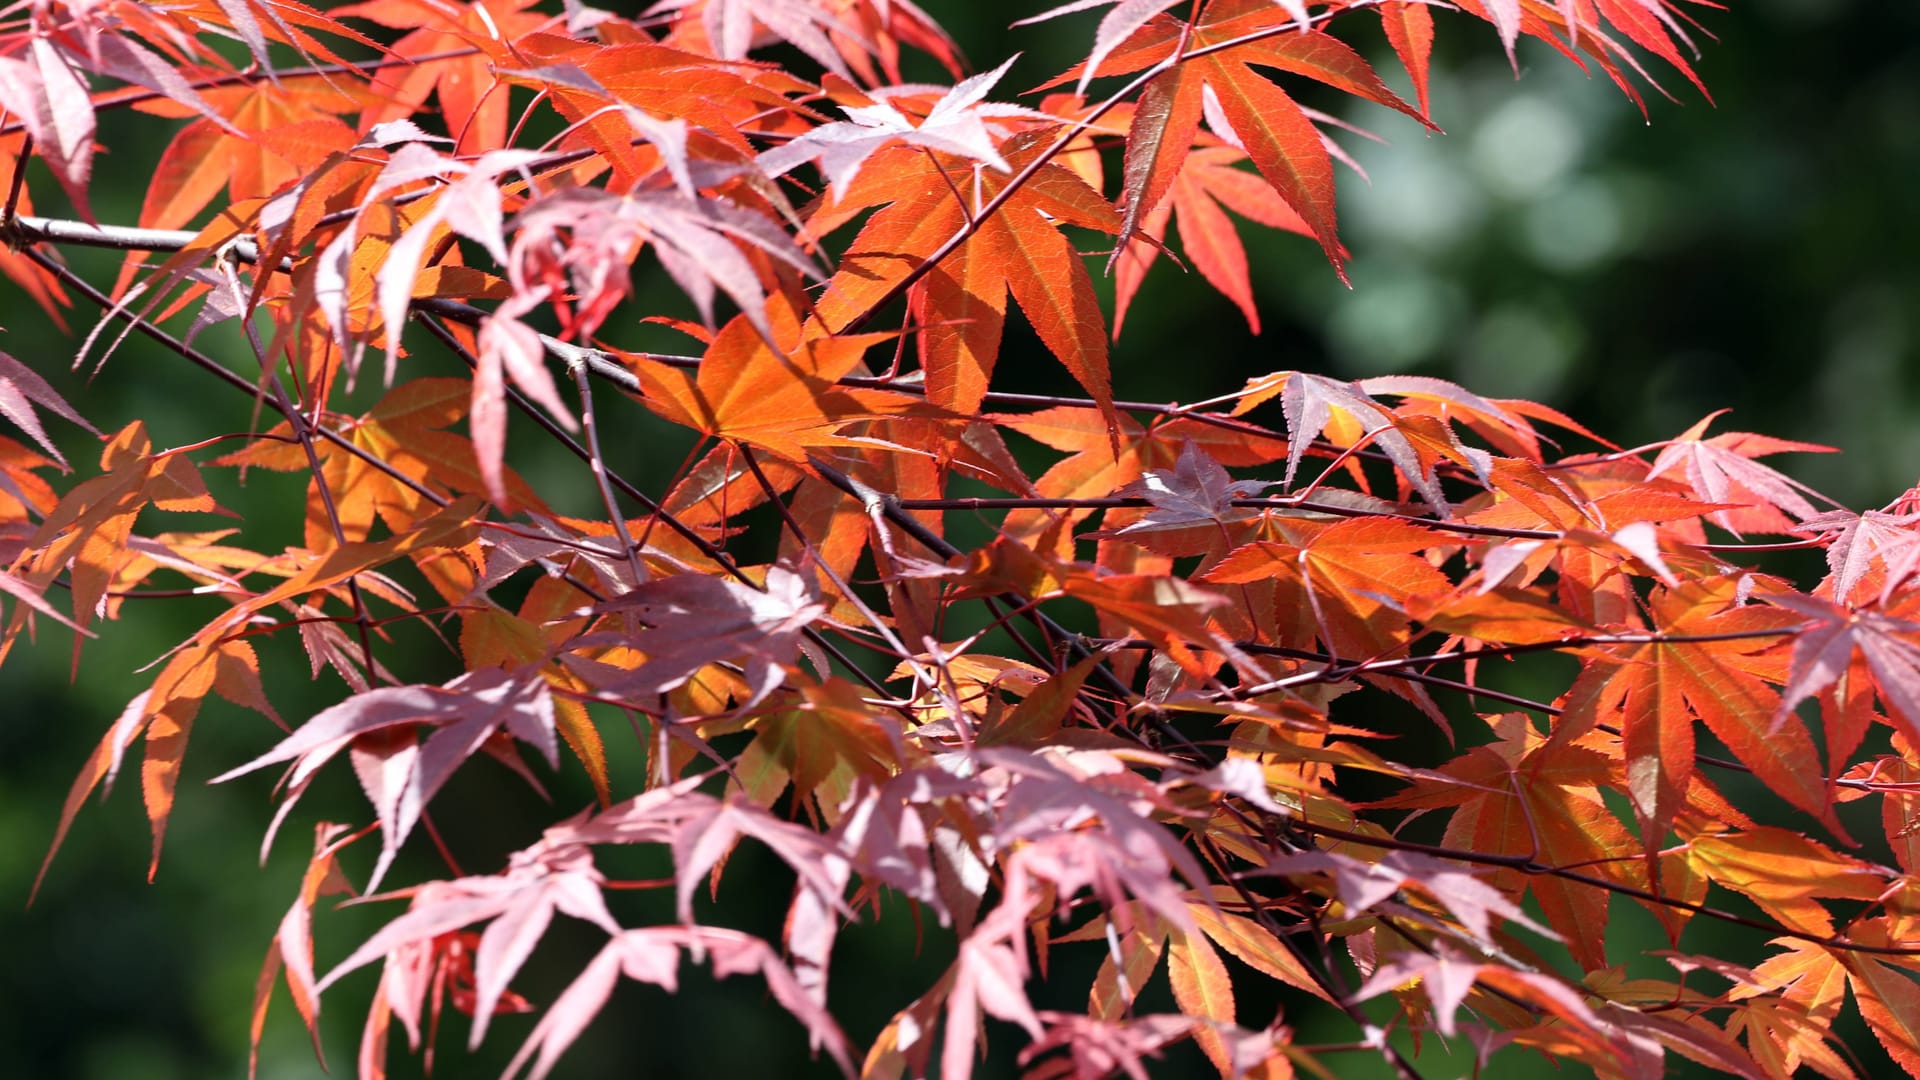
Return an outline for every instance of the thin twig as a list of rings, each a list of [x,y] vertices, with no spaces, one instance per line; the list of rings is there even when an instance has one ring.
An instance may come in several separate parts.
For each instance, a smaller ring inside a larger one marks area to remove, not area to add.
[[[599,424],[593,402],[591,381],[584,363],[571,365],[580,398],[584,431],[587,440],[588,464],[602,499],[615,535],[621,546],[636,584],[647,580],[648,574],[640,559],[637,547],[627,528],[624,514],[620,508],[607,476],[607,470],[598,435]]]
[[[296,406],[279,375],[274,372],[249,316],[243,315],[241,321],[248,341],[272,395],[279,403],[279,410],[287,419],[308,463],[308,468],[336,546],[345,547],[348,542],[335,497],[316,448],[313,428],[307,415]],[[374,660],[370,629],[371,615],[357,574],[348,576],[345,582],[353,609],[367,680],[372,683],[379,669]],[[222,262],[221,267],[225,282],[239,308],[245,310],[245,293],[230,262]]]
[[[759,591],[764,591],[764,586],[750,577],[722,550],[616,471],[607,468],[605,475],[611,484],[643,507],[649,514],[688,541],[730,577]],[[512,386],[505,387],[508,401],[577,458],[587,462],[591,457],[588,450]],[[802,631],[806,637],[841,663],[857,678],[877,692],[884,693],[884,685],[875,680],[815,628],[807,627]],[[477,367],[478,361],[444,326],[430,316],[418,320],[447,348],[471,367]]]
[[[1289,824],[1313,834],[1362,846],[1417,853],[1445,859],[1518,871],[1529,876],[1552,876],[1658,905],[1686,911],[1737,926],[1762,931],[1776,937],[1787,937],[1836,950],[1891,956],[1920,956],[1920,946],[1880,946],[1854,942],[1839,936],[1823,936],[1721,910],[1706,904],[1689,901],[1557,866],[1540,863],[1529,857],[1484,853],[1319,825],[1305,819],[1292,819]],[[1264,876],[1272,871],[1250,871],[1247,876]]]
[[[1345,6],[1186,51],[1178,51],[1141,72],[1083,116],[1065,124],[1064,130],[1045,148],[1017,172],[955,234],[834,333],[841,335],[855,333],[972,237],[981,224],[1005,206],[1035,176],[1084,131],[1094,127],[1105,115],[1161,75],[1186,62],[1286,34],[1293,33],[1371,4],[1375,0],[1358,0]]]
[[[275,74],[281,79],[354,73],[367,74],[388,68],[412,66],[474,55],[481,51],[476,47],[463,47],[457,49],[414,57],[391,56],[358,64],[326,63],[282,70]],[[170,96],[162,91],[130,86],[119,92],[110,92],[93,99],[92,106],[95,112],[135,105]],[[242,70],[186,81],[186,86],[196,91],[255,82],[259,77],[257,72]],[[0,126],[0,137],[27,130],[24,121],[14,121]]]

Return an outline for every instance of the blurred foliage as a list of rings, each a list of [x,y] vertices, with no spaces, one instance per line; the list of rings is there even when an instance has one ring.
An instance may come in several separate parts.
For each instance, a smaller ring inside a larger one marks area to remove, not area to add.
[[[1268,331],[1252,338],[1225,301],[1163,259],[1133,309],[1112,364],[1124,398],[1199,400],[1281,367],[1357,376],[1402,370],[1448,377],[1484,393],[1543,400],[1626,446],[1670,437],[1717,408],[1735,410],[1721,425],[1834,444],[1846,453],[1784,462],[1788,471],[1854,508],[1886,504],[1919,474],[1920,216],[1910,207],[1920,148],[1920,6],[1847,0],[1738,0],[1729,13],[1701,9],[1708,103],[1670,78],[1677,104],[1650,92],[1647,111],[1543,49],[1522,45],[1517,83],[1489,29],[1440,15],[1433,102],[1442,137],[1382,111],[1347,116],[1388,142],[1341,137],[1372,180],[1343,177],[1342,214],[1355,288],[1343,289],[1309,241],[1255,235],[1249,248]],[[302,872],[313,821],[363,821],[366,806],[341,769],[315,786],[262,869],[256,847],[271,812],[264,778],[211,789],[198,782],[262,751],[274,734],[259,718],[211,703],[203,716],[158,878],[142,883],[150,845],[134,781],[82,812],[33,909],[23,905],[74,771],[144,678],[139,672],[210,614],[189,604],[141,604],[87,645],[76,668],[65,632],[49,630],[0,668],[0,917],[0,1076],[119,1079],[243,1075],[251,994],[261,957]],[[575,1077],[791,1075],[805,1039],[747,979],[718,984],[691,968],[679,997],[627,986],[562,1070]],[[144,416],[162,445],[250,428],[250,402],[217,394],[172,356],[130,341],[96,376],[55,374],[76,347],[10,291],[5,348],[36,363],[103,430]],[[503,771],[477,762],[432,807],[456,859],[480,871],[592,796],[578,769],[551,784],[551,809]],[[894,910],[845,936],[836,958],[836,1003],[855,1040],[870,1039],[902,992],[938,977],[944,934]],[[1095,15],[1009,31],[1026,6],[921,0],[981,65],[1027,50],[1011,85],[1035,85],[1084,53]],[[142,193],[136,182],[173,126],[123,113],[105,121],[94,198],[102,220],[133,221]],[[302,496],[298,479],[209,469],[224,504],[246,509],[255,544],[295,542]],[[262,641],[271,698],[296,723],[339,696],[331,675],[309,685],[297,645]],[[561,508],[592,506],[584,469],[519,430],[510,457]],[[439,1075],[496,1073],[532,1020],[513,1016],[470,1059],[463,1024],[451,1019],[439,1040]],[[750,929],[773,935],[790,883],[750,846],[727,869],[723,897],[767,897]],[[328,994],[322,1019],[332,1070],[351,1072],[371,970]],[[552,935],[515,989],[548,1002],[592,952],[594,932]],[[278,991],[263,1046],[262,1076],[320,1075],[288,999]],[[684,454],[642,422],[614,428],[610,457],[657,486]],[[399,908],[391,902],[322,913],[317,926],[321,971]],[[448,675],[446,647],[418,629],[382,649],[402,678],[439,679]],[[1056,365],[1038,354],[1003,359],[1006,389],[1061,389]],[[644,751],[606,715],[614,775],[635,784]],[[608,875],[639,880],[667,875],[664,861],[610,852]],[[618,895],[634,923],[671,918],[657,890]],[[69,257],[95,281],[111,280],[118,257],[79,251]],[[394,881],[445,873],[423,842]],[[682,301],[642,281],[638,311],[681,310]],[[1376,54],[1384,48],[1370,19],[1355,16],[1343,34]],[[1472,1066],[1431,1043],[1421,1062],[1448,1076]],[[1306,1040],[1346,1037],[1305,1012],[1291,1017]],[[1060,987],[1085,986],[1089,968],[1057,967]],[[1005,1038],[989,1074],[1010,1071]],[[91,456],[72,438],[65,445],[84,470]],[[862,978],[884,972],[884,985],[863,994]],[[418,1067],[396,1051],[396,1076]],[[421,352],[421,371],[446,362]],[[1199,1064],[1180,1056],[1169,1075]]]

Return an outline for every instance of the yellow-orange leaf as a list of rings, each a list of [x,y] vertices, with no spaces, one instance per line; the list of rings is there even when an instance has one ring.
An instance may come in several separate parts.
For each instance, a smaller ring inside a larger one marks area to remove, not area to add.
[[[1234,990],[1226,967],[1205,937],[1176,930],[1170,936],[1167,950],[1169,975],[1175,1000],[1185,1015],[1231,1025],[1235,1019]],[[1207,1026],[1195,1028],[1195,1040],[1225,1079],[1235,1075],[1232,1058],[1219,1034]]]

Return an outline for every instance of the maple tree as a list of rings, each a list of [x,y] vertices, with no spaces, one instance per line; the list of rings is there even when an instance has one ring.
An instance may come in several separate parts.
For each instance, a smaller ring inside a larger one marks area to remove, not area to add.
[[[1554,409],[1420,377],[1267,373],[1186,404],[1127,401],[1108,365],[1127,307],[1154,266],[1190,264],[1258,329],[1248,258],[1228,212],[1308,238],[1343,275],[1334,196],[1340,121],[1298,102],[1309,83],[1432,124],[1427,71],[1437,22],[1488,22],[1509,57],[1525,36],[1603,72],[1637,103],[1660,65],[1692,85],[1690,12],[1669,0],[1460,0],[1455,14],[1409,0],[1080,0],[1032,19],[1102,10],[1083,62],[1020,96],[1008,62],[973,75],[948,34],[909,0],[665,0],[636,17],[522,0],[375,0],[322,12],[286,0],[16,5],[0,53],[6,276],[60,321],[83,299],[104,311],[82,359],[138,333],[255,405],[259,424],[157,449],[142,422],[100,433],[26,360],[0,353],[1,493],[1,651],[75,645],[154,599],[208,597],[221,608],[166,655],[81,765],[41,876],[84,805],[134,754],[157,867],[195,720],[216,695],[282,728],[216,781],[280,769],[266,846],[286,822],[314,829],[311,862],[268,950],[251,1013],[255,1040],[280,983],[316,1039],[323,990],[379,964],[357,1070],[384,1076],[394,1022],[424,1054],[449,999],[478,1045],[504,1014],[535,1011],[507,1073],[547,1076],[625,978],[675,991],[683,958],[751,979],[847,1075],[969,1077],[986,1038],[1019,1040],[1031,1076],[1142,1075],[1169,1046],[1190,1040],[1223,1077],[1330,1075],[1357,1049],[1412,1077],[1421,1037],[1464,1038],[1476,1062],[1544,1053],[1608,1076],[1657,1076],[1675,1059],[1746,1077],[1859,1074],[1836,1023],[1853,1011],[1896,1065],[1920,1074],[1920,951],[1913,819],[1920,733],[1920,488],[1877,510],[1847,511],[1759,459],[1829,448],[1697,425],[1660,444],[1621,449]],[[598,799],[566,808],[497,869],[383,887],[452,776],[474,769],[513,785],[580,770]],[[832,962],[839,933],[888,909],[945,927],[944,975],[900,991],[893,1020],[871,1036],[843,1028]],[[131,107],[177,123],[135,223],[99,223],[90,209],[99,113]],[[304,473],[301,541],[275,552],[209,493],[207,470]],[[661,491],[630,481],[600,447],[624,409],[685,431],[694,450]],[[576,456],[601,512],[562,514],[512,468],[510,415]],[[743,842],[772,853],[793,882],[777,937],[731,927],[726,867]],[[558,914],[605,931],[605,945],[550,1002],[511,988]],[[993,389],[1006,326],[1016,311],[1084,394],[1043,396]],[[338,702],[312,716],[282,718],[257,642],[293,636]],[[323,896],[406,901],[381,930],[315,964]],[[436,682],[394,675],[394,626],[431,625],[460,671]],[[1666,936],[1663,976],[1630,975],[1609,922],[1639,906]],[[345,771],[371,804],[364,826],[307,818],[300,800],[316,777]],[[1376,20],[1415,93],[1404,101],[1337,31]],[[682,355],[619,348],[612,320],[654,319],[691,341]],[[1546,655],[1572,663],[1550,698],[1512,692],[1500,673]],[[1829,572],[1809,589],[1758,567],[1783,546],[1824,551]],[[1069,951],[1098,959],[1083,1010],[1046,1007]],[[671,857],[666,881],[610,878],[595,860],[637,846]],[[56,254],[74,244],[128,252],[114,282],[90,282]],[[633,278],[658,269],[687,299],[679,312],[636,310]],[[1297,1038],[1291,1013],[1324,1007],[1352,1022],[1342,1044]],[[619,891],[670,890],[673,921],[629,926]],[[29,161],[39,160],[76,217],[34,216]],[[1753,956],[1700,952],[1700,926],[1757,931]],[[948,72],[951,87],[904,81],[903,48]],[[68,461],[64,423],[99,439],[98,467]],[[194,342],[232,321],[247,353],[216,357]],[[1176,1014],[1136,1007],[1163,967]],[[643,770],[613,768],[609,739],[643,747]],[[960,514],[992,521],[978,545],[948,535]],[[1730,777],[1796,816],[1734,802]],[[1094,282],[1103,261],[1116,280],[1111,325]],[[424,374],[427,352],[456,357],[465,374]]]

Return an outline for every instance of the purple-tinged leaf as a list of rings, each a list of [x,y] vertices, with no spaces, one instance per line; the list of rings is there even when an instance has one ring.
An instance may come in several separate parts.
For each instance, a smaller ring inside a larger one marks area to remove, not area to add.
[[[903,771],[874,790],[861,780],[829,837],[864,877],[883,883],[933,910],[944,926],[953,918],[940,882],[935,845],[939,830],[930,828],[922,812],[939,801],[977,795],[981,786],[973,779],[957,776],[945,769],[930,766]]]
[[[556,768],[558,756],[553,706],[546,682],[534,668],[511,674],[492,667],[465,674],[442,687],[417,685],[370,689],[316,715],[265,755],[213,779],[217,784],[274,763],[293,761],[283,813],[297,799],[317,770],[343,750],[351,750],[355,771],[382,824],[383,848],[367,888],[375,889],[426,805],[456,769],[500,729],[533,746]],[[417,743],[416,727],[432,728],[425,742]]]
[[[847,191],[867,159],[880,149],[897,141],[973,159],[1004,173],[1012,169],[996,148],[1005,131],[991,121],[1016,118],[1056,119],[1020,106],[983,103],[985,95],[1019,57],[1015,56],[993,71],[970,77],[949,90],[918,125],[877,94],[874,105],[842,108],[849,120],[822,125],[760,155],[756,162],[771,177],[779,177],[803,162],[817,158],[836,198]]]
[[[97,637],[96,633],[76,623],[60,612],[45,600],[42,593],[10,572],[0,569],[0,591],[12,596],[35,611],[52,619],[86,637],[92,638]]]
[[[1258,511],[1233,506],[1233,500],[1254,497],[1273,484],[1261,481],[1233,481],[1227,471],[1193,441],[1186,442],[1172,470],[1151,470],[1113,493],[1114,497],[1147,499],[1153,508],[1121,528],[1086,534],[1091,539],[1130,538],[1139,534],[1188,529],[1257,515]]]
[[[1430,1001],[1436,1029],[1450,1036],[1459,1030],[1456,1011],[1474,985],[1480,984],[1500,997],[1557,1020],[1556,1035],[1580,1047],[1586,1060],[1593,1060],[1602,1071],[1627,1076],[1662,1076],[1660,1043],[1609,1021],[1610,1008],[1602,1012],[1587,1004],[1585,993],[1556,977],[1495,962],[1479,962],[1443,941],[1436,944],[1431,952],[1404,952],[1382,963],[1350,998],[1354,1003],[1417,980]]]
[[[649,244],[673,280],[694,302],[707,325],[712,325],[716,289],[730,297],[764,338],[770,336],[765,295],[758,272],[739,245],[759,250],[808,277],[819,278],[821,273],[780,226],[765,215],[713,198],[690,199],[677,191],[643,191],[617,196],[595,188],[566,188],[540,198],[523,209],[511,223],[516,232],[508,263],[509,278],[519,298],[558,296],[564,283],[579,300],[566,336],[575,339],[591,335],[631,287],[629,265],[642,244]]]
[[[1146,815],[1172,805],[1158,789],[1105,753],[1087,752],[1067,756],[1002,748],[976,750],[974,758],[993,770],[986,778],[990,784],[1005,785],[992,838],[992,851],[1005,854],[1005,904],[1023,910],[1039,897],[1033,878],[1051,883],[1061,900],[1089,888],[1110,908],[1135,898],[1179,929],[1193,928],[1180,879],[1195,889],[1205,889],[1206,873],[1173,833]]]
[[[829,30],[871,49],[859,31],[834,17],[826,6],[809,0],[707,0],[702,9],[703,28],[716,54],[722,59],[743,60],[753,46],[757,28],[763,27],[833,72],[851,80],[852,75],[828,34]],[[647,17],[692,7],[696,0],[662,0],[646,10]]]
[[[1417,887],[1447,908],[1474,942],[1491,944],[1492,916],[1517,923],[1548,938],[1557,939],[1557,934],[1526,916],[1523,911],[1485,880],[1449,862],[1418,853],[1394,851],[1374,863],[1334,852],[1298,852],[1272,860],[1262,872],[1292,873],[1323,872],[1333,876],[1340,901],[1356,914],[1387,902],[1408,886]]]
[[[1650,569],[1669,587],[1676,587],[1680,583],[1661,555],[1658,543],[1658,530],[1651,522],[1637,521],[1621,527],[1610,536],[1612,542],[1628,552]]]
[[[804,1024],[817,1045],[823,1045],[848,1077],[855,1074],[847,1040],[825,1009],[806,995],[797,980],[766,942],[736,931],[710,927],[687,926],[620,930],[554,1003],[509,1064],[504,1075],[512,1078],[533,1058],[529,1080],[541,1080],[606,1003],[620,975],[676,992],[680,952],[685,951],[710,959],[717,978],[756,973],[764,978],[772,998]]]
[[[1920,631],[1920,624],[1869,610],[1849,610],[1822,599],[1797,595],[1769,594],[1766,600],[1813,619],[1795,635],[1788,683],[1775,716],[1776,727],[1801,702],[1835,683],[1849,667],[1856,648],[1868,666],[1880,695],[1909,741],[1920,744]]]
[[[554,520],[535,514],[529,514],[530,525],[516,525],[512,528],[490,529],[483,533],[481,543],[486,551],[485,574],[475,589],[491,589],[530,564],[562,562],[569,557],[577,557],[593,568],[604,582],[629,590],[640,582],[634,581],[632,565],[624,556],[615,537],[576,536]],[[546,566],[548,574],[558,574],[558,567]]]
[[[21,120],[41,157],[46,161],[82,216],[93,221],[86,194],[94,150],[95,115],[86,84],[49,40],[35,36],[28,51],[31,60],[0,56],[0,105]]]
[[[540,334],[518,318],[539,301],[540,295],[512,297],[482,321],[478,337],[478,349],[468,421],[479,471],[489,497],[498,505],[510,507],[504,460],[507,410],[506,386],[508,378],[569,431],[578,430],[578,423],[561,399],[546,362],[548,345]]]
[[[951,1080],[970,1080],[981,1012],[1022,1026],[1035,1041],[1045,1034],[1026,992],[1027,964],[1018,946],[1026,932],[1024,921],[1026,908],[1007,901],[998,906],[959,946],[959,955],[954,965],[952,987],[947,997],[946,1034],[941,1061],[940,1075]]]
[[[377,304],[385,332],[387,383],[395,378],[395,360],[424,255],[442,223],[458,234],[479,243],[501,264],[508,262],[499,179],[502,174],[522,169],[539,157],[535,151],[514,149],[490,151],[471,163],[441,155],[423,142],[409,141],[397,148],[362,201],[363,210],[397,188],[453,175],[428,208],[391,247],[376,274]],[[543,365],[538,376],[516,377],[516,382],[571,430],[575,430],[570,412],[559,401]]]
[[[122,34],[109,34],[98,37],[98,65],[88,64],[100,73],[148,89],[197,112],[229,134],[238,137],[245,135],[227,116],[216,109],[196,92],[177,66],[143,46],[136,40]]]
[[[717,662],[741,660],[751,695],[738,707],[748,710],[785,681],[785,667],[796,660],[803,630],[827,614],[810,576],[777,565],[767,570],[765,592],[728,580],[701,574],[684,574],[648,582],[595,608],[598,613],[629,612],[648,628],[625,636],[625,643],[648,656],[634,671],[603,688],[612,693],[636,697],[667,692],[685,683],[701,669]]]
[[[1042,1011],[1037,1014],[1045,1026],[1045,1035],[1022,1050],[1018,1060],[1023,1068],[1053,1049],[1065,1049],[1071,1064],[1071,1075],[1078,1080],[1110,1077],[1122,1072],[1132,1080],[1148,1080],[1145,1059],[1158,1059],[1162,1049],[1192,1034],[1202,1021],[1176,1014],[1154,1014],[1114,1022],[1076,1014]]]
[[[549,833],[550,837],[583,843],[667,843],[674,853],[677,877],[677,913],[683,924],[692,925],[692,895],[713,868],[743,835],[761,841],[798,875],[801,885],[816,892],[824,905],[848,918],[853,914],[840,896],[847,879],[838,865],[844,860],[828,839],[816,831],[780,819],[744,798],[716,799],[683,783],[655,789],[605,810],[584,823],[569,827],[564,833]]]
[[[1458,1033],[1457,1010],[1472,987],[1482,967],[1455,949],[1442,944],[1431,954],[1417,952],[1403,955],[1377,968],[1352,995],[1353,1001],[1363,1001],[1417,979],[1428,999],[1434,1025],[1441,1034],[1451,1037]]]
[[[1099,65],[1111,52],[1156,15],[1177,4],[1181,0],[1074,0],[1041,13],[1015,22],[1016,27],[1035,23],[1113,3],[1115,7],[1103,17],[1096,30],[1094,42],[1075,92],[1084,95],[1088,85],[1097,74]]]
[[[1515,49],[1520,29],[1522,14],[1520,0],[1484,0],[1484,6],[1490,20],[1495,26],[1516,77],[1520,74]]]
[[[1280,816],[1289,816],[1292,812],[1274,800],[1264,771],[1255,760],[1245,757],[1229,757],[1212,769],[1196,775],[1175,778],[1172,782],[1196,786],[1243,799],[1264,812]]]
[[[1677,472],[1696,498],[1703,502],[1747,504],[1747,509],[1713,512],[1707,519],[1737,536],[1744,531],[1780,533],[1797,531],[1798,525],[1820,514],[1802,495],[1825,496],[1769,467],[1751,459],[1781,452],[1833,452],[1833,447],[1783,440],[1742,432],[1729,432],[1709,437],[1702,436],[1717,414],[1703,419],[1663,449],[1646,475],[1650,479]]]
[[[82,417],[34,370],[6,353],[0,351],[0,414],[16,424],[65,469],[70,467],[45,432],[33,408],[36,403],[72,422],[98,437],[100,433]]]
[[[476,974],[475,1043],[484,1033],[487,1017],[556,911],[596,925],[614,935],[621,931],[606,908],[600,890],[603,880],[584,845],[544,841],[514,855],[505,874],[431,882],[412,891],[411,908],[370,937],[315,985],[315,993],[322,992],[346,974],[385,956],[391,976],[396,969],[404,971],[435,938],[480,921],[495,920],[482,935]],[[396,1010],[412,1029],[420,987],[412,987],[412,1008],[395,1001]]]
[[[274,70],[267,40],[254,16],[251,0],[216,0],[217,5],[226,17],[231,28],[247,46],[249,52],[258,68],[277,85],[278,79]],[[275,23],[281,23],[276,16]]]
[[[1873,509],[1857,515],[1848,510],[1836,510],[1805,519],[1793,532],[1822,537],[1826,544],[1826,561],[1832,577],[1832,596],[1838,603],[1851,604],[1855,587],[1877,558],[1889,570],[1920,552],[1920,512],[1896,515]]]
[[[1434,476],[1420,465],[1419,455],[1405,436],[1395,428],[1392,415],[1356,384],[1300,372],[1286,373],[1280,394],[1289,436],[1288,465],[1283,483],[1289,488],[1309,444],[1327,428],[1336,409],[1350,418],[1393,463],[1438,514],[1446,514],[1449,507]]]

